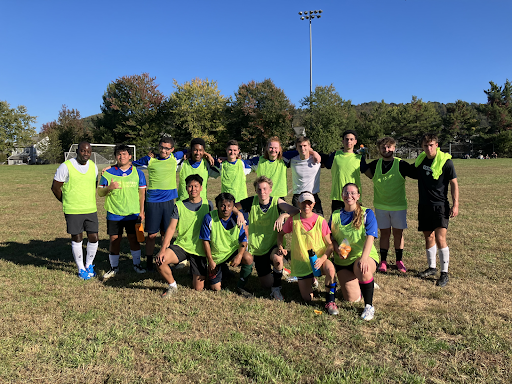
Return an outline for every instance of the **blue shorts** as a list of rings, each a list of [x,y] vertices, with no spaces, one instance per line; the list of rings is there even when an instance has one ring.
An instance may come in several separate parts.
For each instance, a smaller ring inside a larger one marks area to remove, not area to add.
[[[166,202],[153,202],[155,203],[147,202],[145,204],[145,229],[148,234],[154,234],[159,232],[164,233],[167,229],[170,223],[170,219],[175,207],[174,200],[170,200]]]

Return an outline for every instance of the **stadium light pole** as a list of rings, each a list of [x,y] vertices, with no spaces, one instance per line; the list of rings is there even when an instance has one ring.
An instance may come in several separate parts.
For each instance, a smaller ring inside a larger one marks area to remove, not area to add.
[[[302,20],[309,20],[309,30],[310,52],[310,101],[309,99],[310,105],[310,112],[312,116],[312,21],[316,16],[316,18],[320,18],[321,16],[322,10],[313,10],[315,11],[311,11],[299,12],[300,18]],[[312,122],[311,120],[310,127],[311,128],[312,126]]]

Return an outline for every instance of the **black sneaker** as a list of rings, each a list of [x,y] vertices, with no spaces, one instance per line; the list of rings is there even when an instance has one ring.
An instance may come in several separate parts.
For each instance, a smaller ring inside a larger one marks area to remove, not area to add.
[[[437,280],[436,285],[437,286],[442,287],[446,286],[449,280],[448,273],[446,272],[441,272],[440,278]]]
[[[421,278],[423,278],[434,275],[437,273],[437,269],[435,268],[430,268],[430,267],[425,270],[419,273],[418,274],[417,276]]]
[[[242,288],[238,287],[236,291],[239,295],[245,298],[254,298],[254,295],[248,291]]]

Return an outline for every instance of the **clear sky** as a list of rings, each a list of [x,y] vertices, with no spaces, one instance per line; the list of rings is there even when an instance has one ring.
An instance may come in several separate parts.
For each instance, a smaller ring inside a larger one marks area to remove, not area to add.
[[[216,80],[223,96],[233,95],[240,84],[270,78],[281,88],[296,106],[300,106],[300,100],[309,94],[309,22],[300,20],[299,11],[323,9],[322,18],[313,20],[313,86],[333,84],[341,97],[355,104],[373,101],[408,103],[414,95],[426,101],[454,102],[458,99],[482,104],[487,101],[483,90],[489,88],[489,80],[503,86],[507,78],[512,80],[512,33],[510,21],[512,0],[416,0],[244,1],[202,1],[186,0],[107,1],[3,0],[0,9],[0,98],[12,106],[26,105],[29,114],[37,116],[36,128],[57,118],[62,105],[78,109],[83,117],[99,113],[103,95],[109,83],[122,76],[146,72],[156,79],[160,91],[167,96],[173,92],[173,78],[181,84],[196,77]]]

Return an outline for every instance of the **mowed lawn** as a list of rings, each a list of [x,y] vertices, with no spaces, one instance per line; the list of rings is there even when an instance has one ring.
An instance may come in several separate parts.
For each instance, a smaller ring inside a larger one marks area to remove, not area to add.
[[[511,230],[512,196],[512,159],[492,160],[454,160],[460,187],[460,215],[449,223],[448,242],[450,249],[450,283],[444,288],[435,287],[435,279],[421,280],[414,275],[427,267],[422,234],[417,232],[417,186],[414,180],[407,180],[409,230],[405,231],[404,261],[409,271],[403,276],[394,269],[375,278],[381,289],[375,291],[376,317],[369,323],[359,319],[363,304],[349,304],[337,297],[340,314],[334,317],[314,312],[323,309],[324,295],[318,292],[313,306],[302,305],[296,284],[283,282],[284,303],[271,301],[266,291],[259,288],[255,272],[247,287],[256,293],[256,299],[245,299],[233,293],[237,279],[231,279],[221,293],[192,291],[187,268],[176,272],[180,293],[170,299],[159,298],[165,286],[157,274],[138,275],[133,271],[127,245],[123,244],[120,266],[122,274],[103,283],[100,279],[81,281],[77,276],[60,204],[49,190],[57,166],[0,166],[2,185],[0,193],[0,379],[1,383],[379,383],[510,382],[512,375],[512,234]],[[109,269],[105,214],[102,197],[97,199],[100,224],[100,245],[96,259],[96,269],[100,274]],[[330,171],[323,169],[321,193],[326,218],[330,215]],[[363,174],[363,206],[372,207],[373,186]],[[209,180],[208,196],[212,201],[220,189],[220,180]],[[248,179],[249,193],[253,192],[251,175]],[[394,264],[394,251],[387,259]]]

